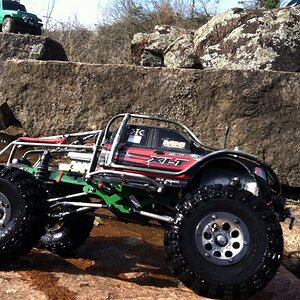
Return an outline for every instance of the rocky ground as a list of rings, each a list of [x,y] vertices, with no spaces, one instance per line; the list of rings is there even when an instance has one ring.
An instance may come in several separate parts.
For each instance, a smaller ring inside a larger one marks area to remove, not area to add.
[[[7,270],[0,270],[0,299],[20,299],[24,300],[35,299],[67,300],[76,299],[170,299],[206,299],[197,296],[179,283],[175,279],[169,271],[164,258],[162,245],[163,233],[162,229],[143,227],[139,225],[118,223],[112,220],[104,220],[93,230],[91,238],[79,249],[75,257],[64,259],[44,251],[34,250],[16,265]],[[288,224],[283,224],[285,240],[285,255],[284,262],[274,279],[263,291],[251,298],[253,300],[258,300],[300,299],[300,226],[298,222],[295,226],[293,231],[288,230]],[[294,206],[295,213],[300,219],[300,207]]]

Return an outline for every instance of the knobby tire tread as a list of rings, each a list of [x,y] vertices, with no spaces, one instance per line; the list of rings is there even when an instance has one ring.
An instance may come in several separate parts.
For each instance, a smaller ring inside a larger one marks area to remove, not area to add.
[[[216,185],[197,189],[185,196],[185,203],[176,205],[177,211],[174,222],[167,228],[164,241],[165,249],[165,255],[171,269],[180,281],[200,295],[212,298],[229,299],[242,299],[246,298],[265,287],[268,282],[273,278],[279,266],[283,251],[283,246],[282,231],[273,211],[264,204],[259,198],[244,190],[238,190],[231,187],[223,187],[220,185]],[[181,230],[184,225],[185,218],[188,217],[192,210],[211,200],[217,198],[232,199],[243,202],[253,210],[257,215],[261,217],[266,228],[268,244],[265,254],[259,266],[254,275],[250,276],[247,280],[231,285],[206,279],[199,274],[192,271],[184,255],[180,245],[181,235]]]
[[[26,255],[36,243],[44,232],[47,210],[46,195],[44,190],[42,187],[32,175],[19,169],[1,166],[0,169],[0,178],[7,181],[11,184],[11,188],[22,198],[23,206],[22,211],[18,212],[18,225],[10,224],[5,230],[0,240],[0,257],[4,257],[4,261],[0,260],[0,264],[14,262],[23,255]]]
[[[54,231],[50,228],[46,229],[46,233],[40,240],[38,244],[38,248],[46,249],[51,252],[58,255],[63,256],[69,256],[89,238],[91,231],[93,227],[94,217],[89,215],[75,215],[67,218],[63,226],[62,230]],[[60,234],[59,238],[55,237],[56,233]]]

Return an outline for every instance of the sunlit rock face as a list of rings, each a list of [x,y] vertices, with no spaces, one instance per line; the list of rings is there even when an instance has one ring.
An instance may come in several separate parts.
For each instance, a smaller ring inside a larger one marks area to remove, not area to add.
[[[0,33],[0,61],[4,60],[17,59],[23,59],[46,60],[52,60],[67,61],[68,59],[64,49],[60,43],[48,37],[44,36],[40,36],[24,34]]]
[[[0,63],[0,128],[4,129],[11,125],[20,125],[30,136],[40,136],[62,134],[73,132],[103,129],[114,114],[130,112],[160,116],[179,121],[191,128],[204,143],[223,148],[224,129],[228,124],[230,128],[227,146],[230,150],[239,145],[242,150],[257,155],[271,165],[279,176],[282,183],[292,186],[300,186],[299,178],[300,170],[299,156],[300,150],[300,118],[299,113],[300,73],[259,70],[237,70],[215,69],[197,70],[177,68],[145,68],[136,66],[114,65],[93,65],[67,62],[26,60],[20,61],[11,60]]]
[[[194,42],[193,44],[194,35],[193,31],[173,27],[171,26],[164,25],[162,26],[156,26],[152,33],[139,33],[134,36],[131,45],[131,49],[132,59],[134,64],[149,67],[167,67],[190,68],[195,68],[197,69],[202,68],[200,61],[194,51]]]
[[[231,9],[213,18],[207,23],[194,32],[193,31],[166,26],[156,26],[154,31],[150,33],[139,33],[134,36],[131,46],[133,64],[150,67],[172,67],[201,69],[202,68],[221,68],[245,70],[260,70],[258,69],[298,72],[300,68],[300,7],[292,8],[265,10],[261,9],[251,10],[246,10],[238,8]]]
[[[300,8],[285,8],[287,9],[259,10],[231,9],[213,18],[206,24],[197,30],[194,37],[195,52],[200,60],[204,68],[256,69],[287,71],[297,72],[300,71]]]

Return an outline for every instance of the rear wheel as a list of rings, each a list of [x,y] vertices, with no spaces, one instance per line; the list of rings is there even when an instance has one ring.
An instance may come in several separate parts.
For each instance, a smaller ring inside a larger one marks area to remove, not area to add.
[[[10,17],[6,17],[3,22],[2,25],[2,32],[11,33],[16,33],[17,31],[17,27],[15,21]]]
[[[74,214],[61,219],[50,219],[46,227],[46,232],[40,239],[38,243],[38,248],[46,249],[53,253],[63,256],[67,256],[71,254],[87,240],[93,227],[94,220],[94,216],[89,215],[85,214]],[[83,201],[87,201],[85,198]]]
[[[36,243],[44,231],[46,220],[47,206],[43,190],[39,185],[35,178],[30,174],[21,170],[13,168],[6,168],[2,167],[0,171],[0,263],[12,262],[18,259],[19,257],[28,253]]]
[[[274,214],[259,198],[246,191],[235,190],[231,187],[225,188],[218,185],[197,190],[186,196],[185,204],[177,207],[177,212],[174,223],[166,230],[165,239],[165,250],[168,262],[175,275],[186,285],[200,295],[213,298],[238,299],[247,297],[261,289],[273,278],[279,266],[283,248],[282,232]]]

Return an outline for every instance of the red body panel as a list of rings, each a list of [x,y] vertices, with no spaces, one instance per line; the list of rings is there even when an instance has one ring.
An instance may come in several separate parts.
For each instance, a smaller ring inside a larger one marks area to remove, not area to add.
[[[25,137],[21,137],[20,136],[19,141],[25,142],[40,143],[58,144],[66,144],[66,140],[63,138],[39,138]]]
[[[153,173],[145,171],[135,171],[126,169],[126,166],[143,168],[159,170],[171,172],[180,172],[185,170],[196,164],[201,158],[201,156],[196,154],[185,153],[164,151],[157,151],[153,149],[145,148],[128,147],[124,147],[118,151],[115,156],[114,163],[120,165],[124,165],[124,168],[121,169],[122,171],[146,175],[147,176],[157,178],[157,177],[166,178],[176,179],[181,180],[188,180],[190,176],[185,174],[177,175],[168,175]],[[105,145],[100,155],[100,162],[105,162],[105,156],[107,156],[111,148],[111,145]],[[102,169],[99,165],[97,169]]]

